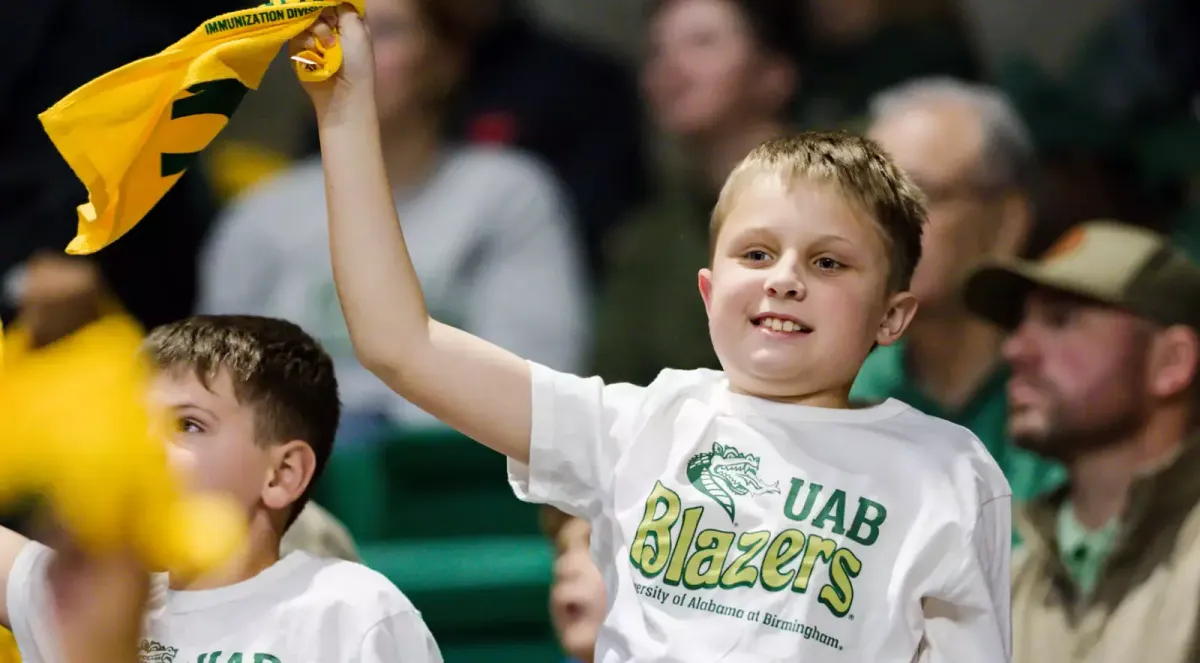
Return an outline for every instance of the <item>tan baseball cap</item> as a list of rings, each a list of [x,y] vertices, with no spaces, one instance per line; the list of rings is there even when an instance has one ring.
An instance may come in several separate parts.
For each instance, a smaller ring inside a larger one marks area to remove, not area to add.
[[[1200,329],[1200,267],[1172,246],[1168,238],[1149,230],[1112,221],[1092,221],[1074,227],[1036,261],[1016,260],[986,264],[972,272],[965,286],[964,299],[969,310],[1008,329],[1015,328],[1021,320],[1027,295],[1034,289],[1045,288],[1075,295],[1127,310],[1165,325],[1184,324]]]

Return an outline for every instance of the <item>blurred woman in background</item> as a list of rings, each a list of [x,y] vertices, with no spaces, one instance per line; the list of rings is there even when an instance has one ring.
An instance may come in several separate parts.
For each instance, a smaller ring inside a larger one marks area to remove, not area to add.
[[[758,144],[787,132],[799,74],[796,59],[802,48],[801,13],[796,0],[659,0],[649,3],[649,53],[642,70],[643,88],[656,128],[682,152],[681,166],[664,169],[656,200],[617,230],[609,247],[610,268],[599,313],[596,371],[607,380],[647,384],[664,368],[719,368],[707,332],[707,318],[696,284],[697,271],[708,263],[708,218],[722,184],[733,167]]]
[[[589,348],[590,322],[583,262],[564,195],[548,170],[528,156],[501,147],[459,146],[443,140],[444,119],[463,72],[469,33],[440,0],[368,0],[367,20],[373,36],[377,84],[376,91],[388,171],[399,214],[432,315],[557,370],[578,371]],[[211,313],[251,313],[291,319],[319,339],[335,360],[344,406],[340,445],[389,433],[395,426],[437,425],[433,418],[405,402],[356,361],[339,305],[330,268],[323,176],[316,156],[236,200],[216,225],[202,263],[201,311]]]

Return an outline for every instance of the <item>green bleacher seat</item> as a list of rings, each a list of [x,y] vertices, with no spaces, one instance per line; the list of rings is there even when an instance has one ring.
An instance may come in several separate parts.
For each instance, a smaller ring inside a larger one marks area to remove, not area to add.
[[[441,647],[444,663],[562,663],[566,658],[554,638],[539,640],[511,642],[506,641],[490,642],[482,642],[475,644],[452,644]]]
[[[397,539],[468,537],[496,535],[536,535],[537,531],[537,506],[522,503],[512,495],[505,474],[504,457],[453,431],[434,429],[418,431],[404,431],[374,447],[353,447],[338,451],[330,462],[316,491],[315,499],[342,520],[360,543]]]
[[[411,432],[397,437],[386,451],[385,459],[388,475],[404,487],[406,499],[389,512],[387,531],[390,536],[421,537],[487,536],[496,535],[538,535],[537,507],[517,500],[508,484],[503,456],[455,432],[446,430],[428,430]]]
[[[363,546],[361,551],[366,564],[382,573],[406,594],[420,610],[439,641],[476,641],[482,637],[526,634],[535,639],[544,638],[549,634],[548,599],[553,560],[553,550],[544,539],[535,537],[481,538],[473,539],[415,540]]]
[[[562,659],[549,622],[548,601],[554,549],[537,530],[537,507],[517,501],[507,483],[504,457],[450,430],[405,431],[377,445],[340,449],[330,461],[313,497],[343,521],[358,543],[365,564],[383,573],[415,603],[437,639],[448,663],[486,662],[491,663],[559,663]]]
[[[389,507],[387,479],[380,457],[380,450],[371,448],[350,448],[337,451],[325,468],[322,476],[313,491],[313,499],[342,521],[357,542],[363,543],[380,540],[383,536],[385,524],[385,512]]]

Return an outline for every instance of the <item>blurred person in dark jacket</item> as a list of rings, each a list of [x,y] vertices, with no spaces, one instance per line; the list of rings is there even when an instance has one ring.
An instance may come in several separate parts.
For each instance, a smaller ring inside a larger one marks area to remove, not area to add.
[[[635,73],[619,61],[585,45],[567,39],[538,24],[517,0],[444,0],[458,8],[476,28],[475,42],[451,131],[453,136],[472,142],[504,144],[529,151],[547,162],[566,186],[574,204],[593,275],[602,272],[604,238],[646,194],[642,123]]]
[[[805,76],[795,105],[796,121],[801,130],[839,128],[860,132],[864,127],[868,100],[878,91],[913,78],[937,75],[951,76],[965,80],[978,80],[983,74],[983,68],[957,0],[801,0],[807,12],[808,47],[802,59]]]
[[[156,53],[195,28],[190,15],[173,16],[174,4],[127,0],[48,0],[5,7],[19,29],[10,36],[6,66],[0,70],[0,122],[6,129],[0,144],[0,278],[5,288],[0,314],[9,320],[14,313],[25,261],[39,250],[61,251],[75,234],[77,219],[76,206],[87,201],[86,191],[40,127],[36,115],[87,81],[132,61]],[[153,326],[183,317],[192,312],[196,286],[196,256],[201,238],[215,211],[207,181],[195,168],[184,176],[138,227],[113,246],[87,259],[96,263],[109,287],[143,325]],[[235,0],[218,0],[199,5],[206,16],[244,6]]]

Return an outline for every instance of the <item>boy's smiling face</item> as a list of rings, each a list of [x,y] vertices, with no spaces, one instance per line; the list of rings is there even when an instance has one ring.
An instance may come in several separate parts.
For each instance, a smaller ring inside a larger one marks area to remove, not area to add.
[[[753,174],[736,190],[718,235],[711,268],[700,270],[699,285],[708,312],[713,346],[735,390],[767,398],[798,399],[813,405],[842,407],[855,376],[873,344],[887,345],[898,339],[916,311],[916,299],[908,292],[888,293],[890,254],[877,223],[845,198],[835,185],[803,179],[789,182],[779,175]]]

